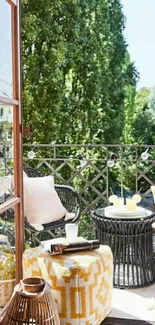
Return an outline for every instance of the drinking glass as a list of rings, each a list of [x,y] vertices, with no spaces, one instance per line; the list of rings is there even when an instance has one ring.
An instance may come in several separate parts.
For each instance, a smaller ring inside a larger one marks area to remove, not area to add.
[[[69,223],[65,225],[66,239],[67,237],[68,241],[76,241],[78,234],[78,225],[79,224]]]
[[[126,198],[126,202],[127,210],[131,211],[135,211],[136,209],[137,204],[136,203],[133,199],[132,201],[132,198]]]
[[[118,207],[123,206],[124,206],[124,198],[120,197],[118,197],[114,202],[114,206]]]

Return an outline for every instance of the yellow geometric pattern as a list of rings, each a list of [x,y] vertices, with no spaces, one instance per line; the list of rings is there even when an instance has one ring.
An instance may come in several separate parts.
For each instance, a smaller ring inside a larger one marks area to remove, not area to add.
[[[67,254],[54,256],[48,254],[41,247],[26,249],[23,255],[23,267],[24,277],[35,276],[42,276],[51,285],[59,314],[61,325],[99,325],[109,313],[111,308],[113,281],[113,258],[112,253],[109,247],[100,245],[100,248],[92,251],[87,251]]]

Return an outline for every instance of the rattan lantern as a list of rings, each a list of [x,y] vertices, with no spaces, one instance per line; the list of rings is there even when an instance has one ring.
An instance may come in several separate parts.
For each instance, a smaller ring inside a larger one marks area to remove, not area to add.
[[[9,325],[60,325],[60,323],[56,305],[53,298],[51,288],[44,280],[40,278],[33,277],[22,280],[15,288],[11,299],[6,311],[5,322],[4,324]]]

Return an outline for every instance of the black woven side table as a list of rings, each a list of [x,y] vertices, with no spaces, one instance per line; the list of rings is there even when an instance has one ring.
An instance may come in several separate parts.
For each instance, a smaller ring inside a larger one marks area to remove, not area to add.
[[[117,218],[106,217],[104,214],[104,208],[96,210],[92,213],[92,217],[96,224],[97,237],[100,241],[101,244],[107,245],[111,247],[113,253],[114,261],[114,276],[113,281],[115,287],[125,288],[129,288],[142,287],[150,284],[155,282],[155,260],[153,250],[153,236],[152,223],[155,222],[155,215],[151,211],[147,210],[145,212],[146,216],[141,219],[117,217]]]

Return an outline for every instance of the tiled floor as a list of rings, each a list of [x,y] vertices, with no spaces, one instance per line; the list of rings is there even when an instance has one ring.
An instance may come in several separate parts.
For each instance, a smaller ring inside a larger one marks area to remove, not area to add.
[[[103,321],[100,325],[154,325],[155,323],[155,322],[144,321],[140,320],[135,320],[118,318],[117,319],[115,318],[107,318],[107,319]]]
[[[133,324],[130,320],[139,320],[139,323],[135,322],[135,324],[139,324],[143,324],[142,322],[143,321],[147,322],[145,324],[155,324],[155,289],[155,284],[154,284],[144,288],[125,290],[124,288],[123,290],[114,288],[113,295],[112,311],[111,312],[109,316],[110,317],[114,320],[116,321],[112,323],[110,324],[118,324],[118,319],[122,319],[122,321],[120,321],[120,324]],[[131,322],[126,322],[122,323],[123,319],[127,319]],[[105,323],[105,325],[111,325],[109,324],[111,323],[107,323],[108,319],[107,319]],[[152,301],[150,298],[154,298]]]
[[[155,299],[153,300],[153,304],[152,309],[148,309],[148,302],[147,298],[155,298],[155,284],[144,288],[136,289],[124,290],[114,288],[113,293],[112,311],[109,316],[101,325],[155,325]]]

